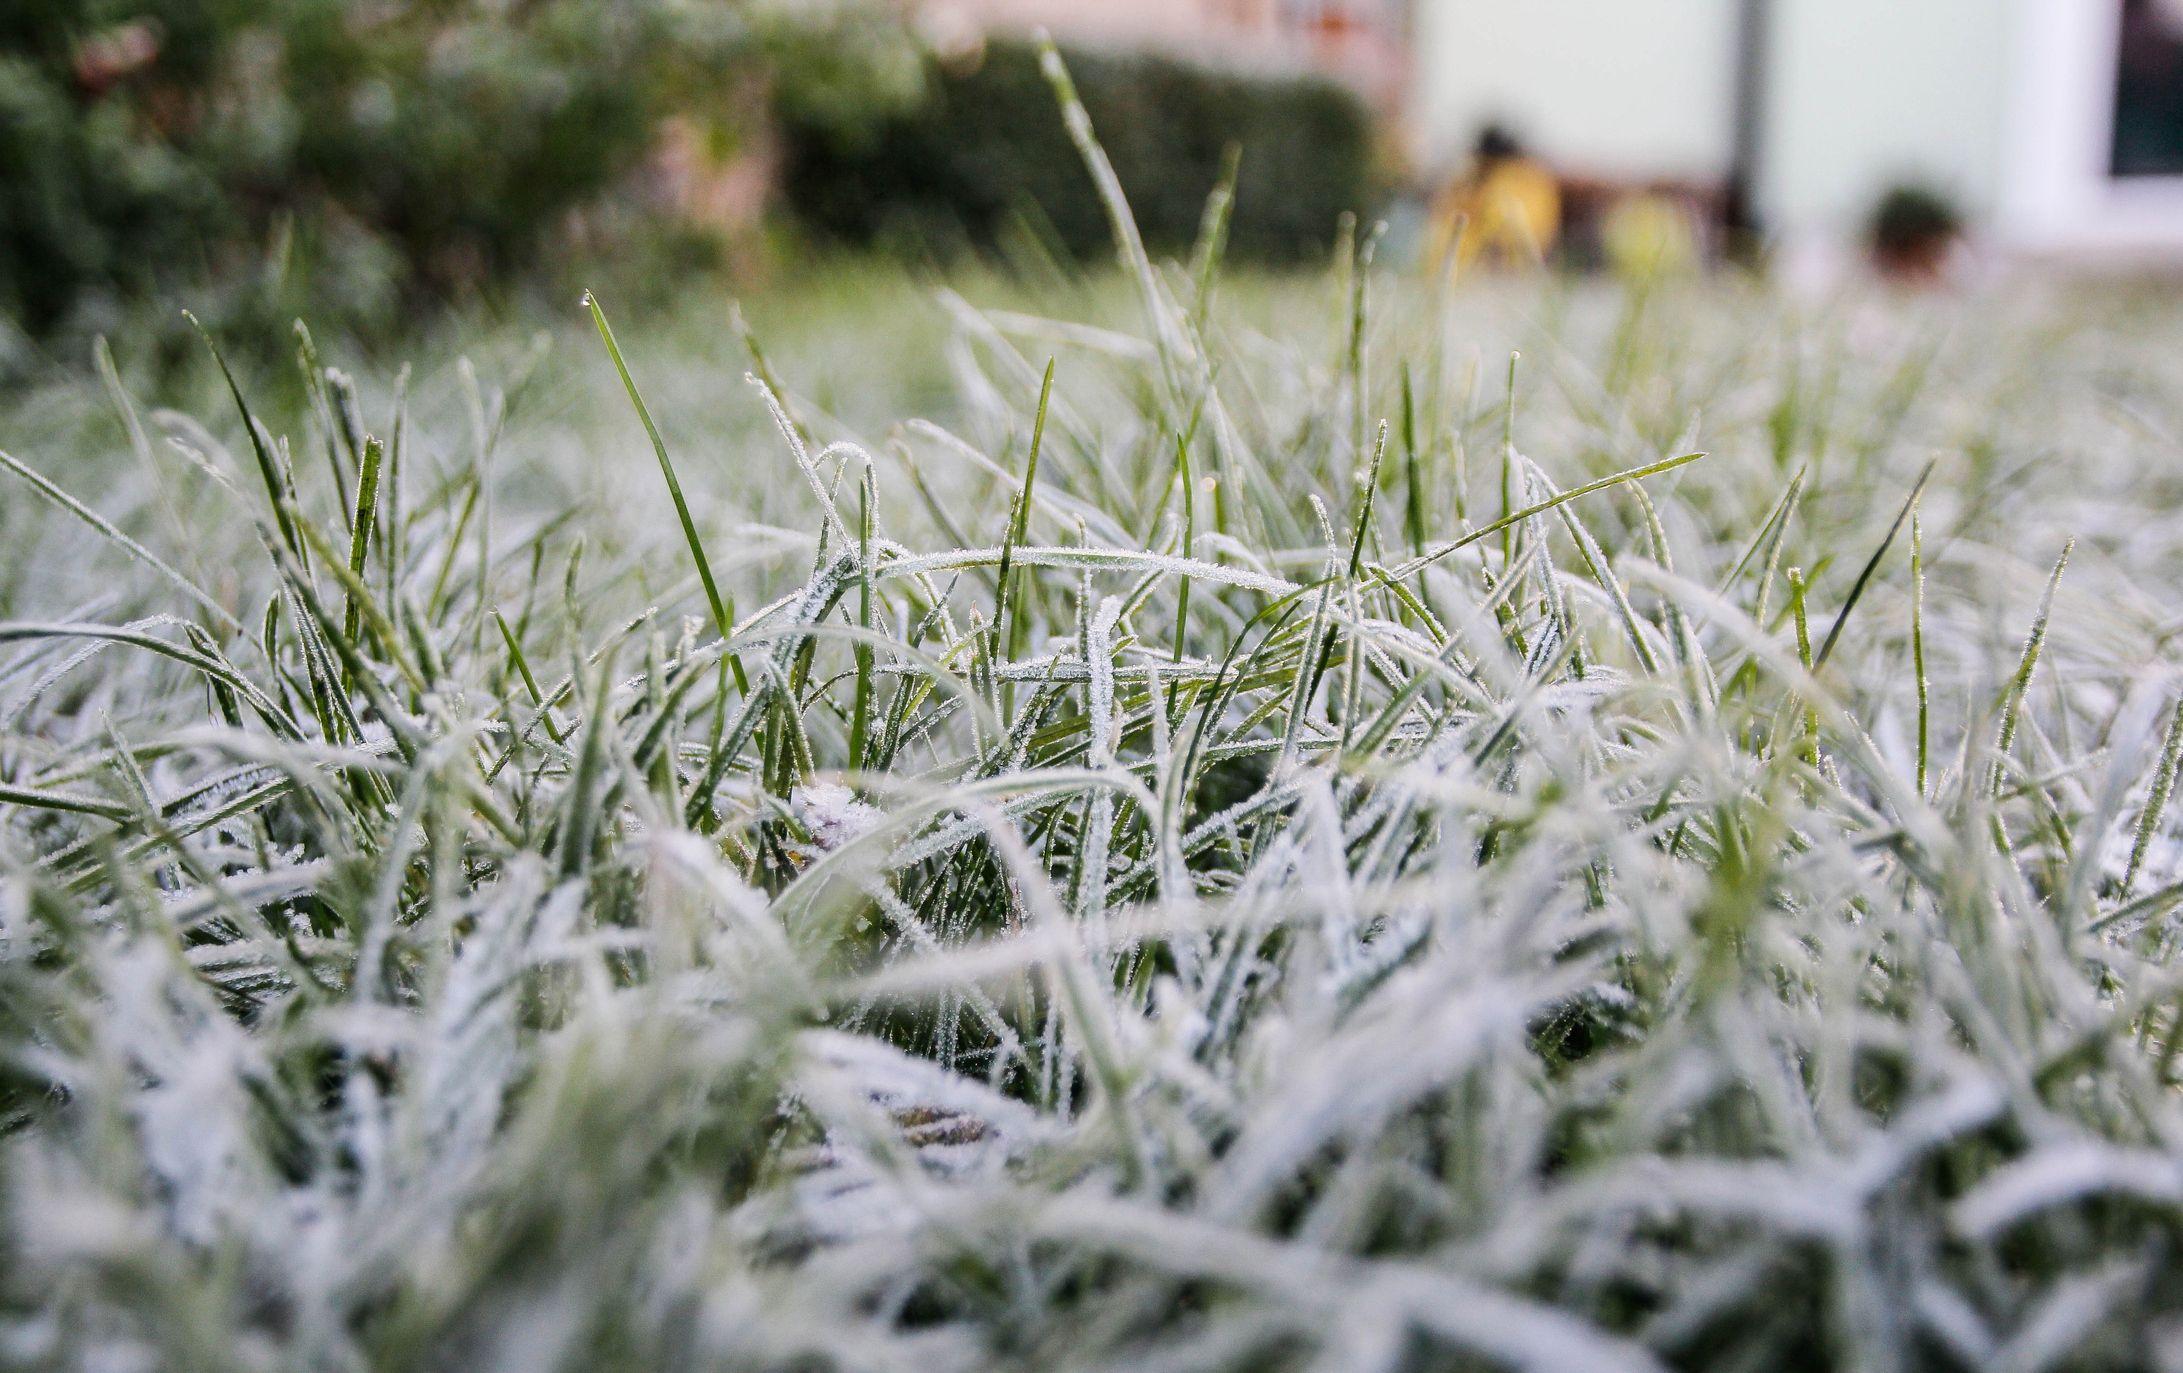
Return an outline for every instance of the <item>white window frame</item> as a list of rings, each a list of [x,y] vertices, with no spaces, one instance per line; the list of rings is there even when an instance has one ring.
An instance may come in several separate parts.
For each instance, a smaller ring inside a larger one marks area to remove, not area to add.
[[[2016,0],[2017,33],[2002,150],[2002,190],[1995,229],[2004,243],[2030,251],[2134,255],[2183,253],[2183,176],[2111,176],[2114,89],[2120,41],[2120,0]]]

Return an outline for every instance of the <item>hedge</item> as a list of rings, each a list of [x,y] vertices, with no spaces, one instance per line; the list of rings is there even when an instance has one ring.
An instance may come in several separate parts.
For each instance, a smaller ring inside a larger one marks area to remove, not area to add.
[[[348,0],[0,0],[0,335],[54,333],[77,317],[167,291],[218,317],[218,296],[244,297],[298,251],[314,320],[400,316],[407,306],[553,265],[573,216],[606,205],[642,225],[622,191],[640,180],[663,117],[693,118],[724,142],[764,134],[763,89],[846,130],[919,92],[913,45],[866,0],[424,0],[365,5]],[[329,296],[333,281],[355,282],[354,301]]]
[[[1104,211],[1068,136],[1031,44],[996,39],[968,70],[933,66],[925,99],[906,112],[850,129],[784,114],[784,195],[793,214],[818,233],[853,244],[913,245],[922,251],[994,247],[1013,224],[1029,224],[1067,254],[1088,260],[1106,251],[1111,241]],[[1222,71],[1154,55],[1072,50],[1063,55],[1151,248],[1170,251],[1188,247],[1198,232],[1206,197],[1219,180],[1230,144],[1243,151],[1229,252],[1254,261],[1285,262],[1322,254],[1345,211],[1368,211],[1374,202],[1374,122],[1364,103],[1345,87],[1321,78]]]

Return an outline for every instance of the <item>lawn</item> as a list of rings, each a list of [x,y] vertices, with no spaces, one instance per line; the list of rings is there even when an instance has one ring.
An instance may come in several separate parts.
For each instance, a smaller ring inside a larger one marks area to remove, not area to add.
[[[1339,255],[1325,273],[1240,277],[1192,264],[932,279],[856,263],[788,275],[734,307],[713,287],[638,309],[560,301],[432,324],[406,346],[164,379],[66,366],[0,412],[0,1364],[89,1369],[1166,1369],[2145,1368],[2183,1348],[2183,986],[2171,963],[2183,874],[2172,792],[2183,736],[2174,636],[2183,628],[2183,352],[2166,288],[2035,281],[1958,296],[1789,296],[1744,282],[1477,281],[1450,292]]]

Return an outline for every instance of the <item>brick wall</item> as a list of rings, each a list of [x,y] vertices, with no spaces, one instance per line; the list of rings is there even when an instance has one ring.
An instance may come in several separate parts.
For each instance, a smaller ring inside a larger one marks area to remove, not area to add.
[[[915,0],[934,23],[947,27],[1027,31],[1042,26],[1064,40],[1154,48],[1209,62],[1309,68],[1352,83],[1391,113],[1398,111],[1407,92],[1409,69],[1405,14],[1410,0]]]

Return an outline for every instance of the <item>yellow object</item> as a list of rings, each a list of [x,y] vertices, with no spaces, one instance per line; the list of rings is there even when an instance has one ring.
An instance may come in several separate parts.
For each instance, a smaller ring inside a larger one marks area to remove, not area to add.
[[[1665,195],[1647,194],[1626,198],[1608,213],[1601,232],[1605,258],[1618,275],[1638,280],[1691,274],[1699,264],[1700,255],[1696,229],[1684,207]]]
[[[1498,266],[1537,266],[1553,248],[1560,229],[1561,197],[1556,177],[1541,164],[1529,158],[1512,157],[1486,162],[1444,194],[1436,207],[1430,260],[1437,274],[1446,271],[1451,249],[1457,269],[1466,270],[1479,261]]]

